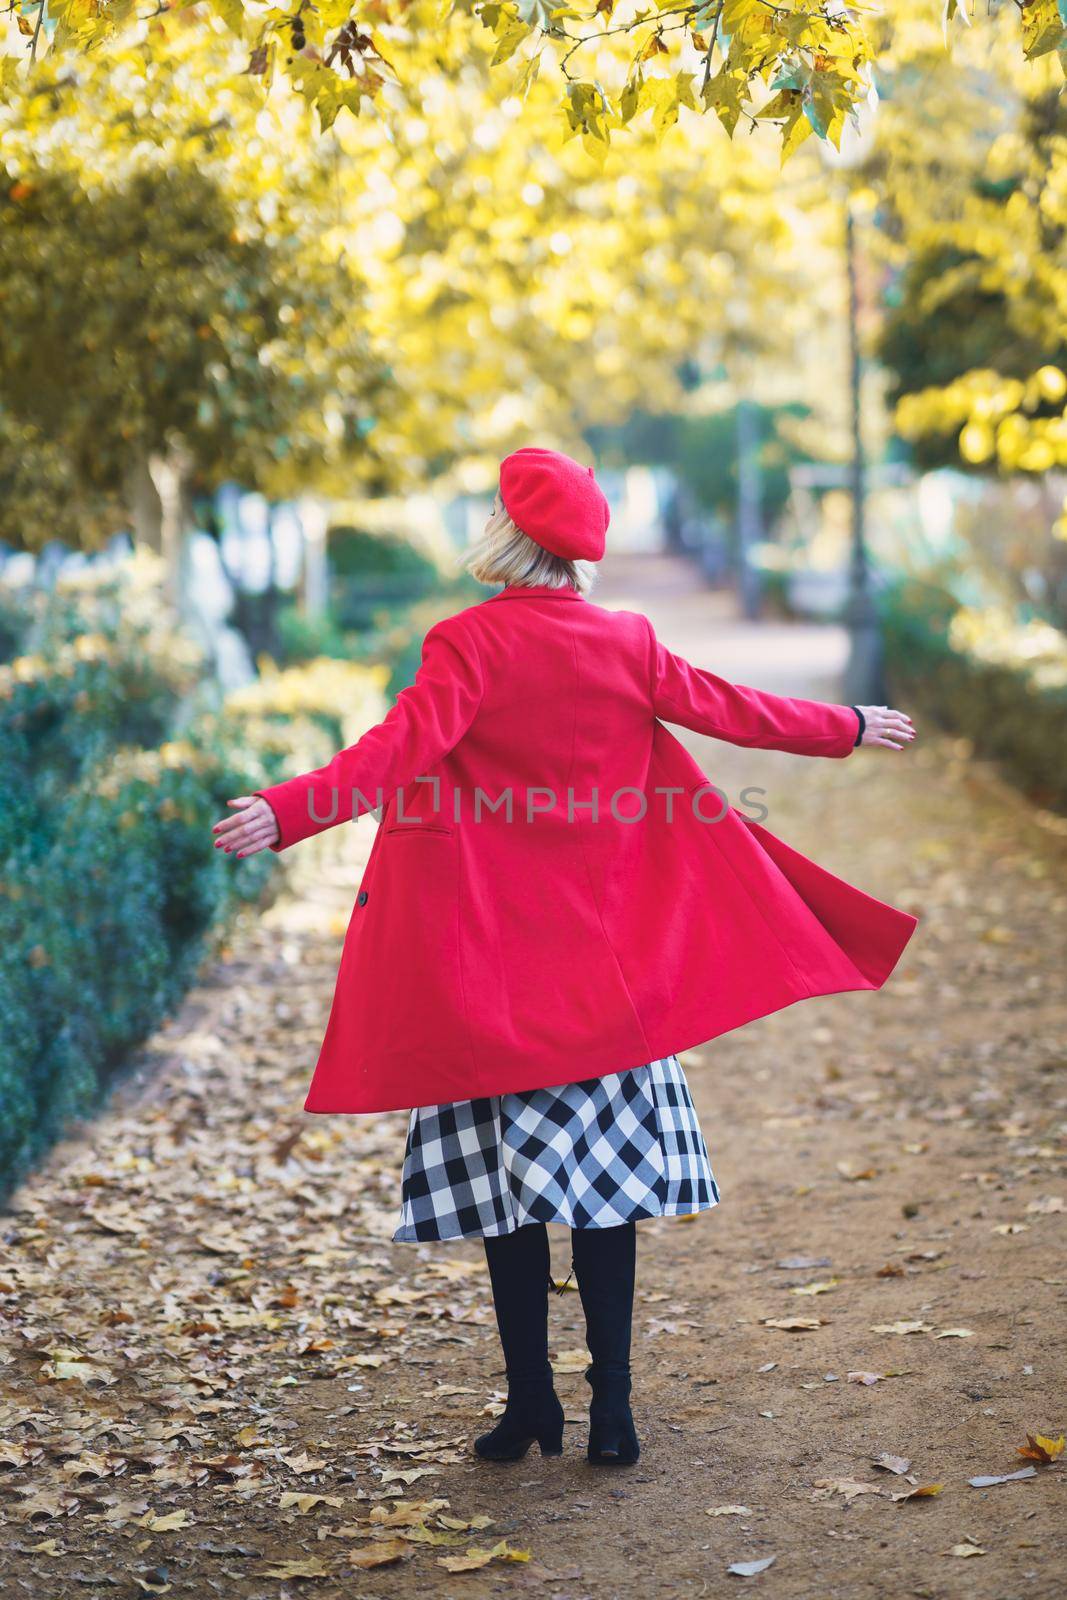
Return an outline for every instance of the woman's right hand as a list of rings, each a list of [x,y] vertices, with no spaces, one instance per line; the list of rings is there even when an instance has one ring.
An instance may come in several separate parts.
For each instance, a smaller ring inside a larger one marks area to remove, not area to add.
[[[267,801],[259,796],[244,796],[226,801],[229,806],[237,808],[234,813],[214,825],[215,846],[240,858],[254,854],[277,843],[280,838],[279,826],[273,809]]]
[[[860,743],[864,747],[872,745],[900,750],[914,739],[915,731],[910,717],[900,711],[884,706],[858,706],[858,710],[864,715],[865,727]]]

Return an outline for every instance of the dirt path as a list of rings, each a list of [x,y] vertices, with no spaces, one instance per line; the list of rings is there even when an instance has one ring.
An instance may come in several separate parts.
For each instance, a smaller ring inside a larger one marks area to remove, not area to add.
[[[1019,1471],[1027,1432],[1057,1436],[1066,1424],[1062,1324],[1067,1299],[1063,962],[1067,913],[1067,839],[1063,823],[1036,816],[946,740],[926,733],[921,749],[827,763],[689,742],[732,799],[746,783],[765,787],[771,829],[861,886],[921,914],[921,929],[886,992],[808,1002],[693,1052],[686,1061],[724,1199],[711,1215],[640,1225],[635,1410],[645,1454],[633,1472],[601,1473],[585,1466],[581,1362],[563,1356],[559,1383],[572,1424],[564,1459],[489,1470],[467,1452],[502,1375],[479,1246],[391,1245],[405,1117],[308,1119],[299,1109],[322,1026],[367,824],[304,846],[297,894],[238,930],[228,954],[145,1052],[145,1070],[80,1140],[67,1142],[13,1201],[0,1276],[6,1321],[0,1477],[12,1530],[0,1559],[0,1594],[281,1597],[543,1594],[557,1599],[729,1595],[747,1586],[778,1598],[911,1596],[1003,1600],[1060,1593],[1067,1468],[1038,1466],[1034,1477],[979,1489],[968,1478]],[[832,630],[743,627],[716,596],[684,594],[670,562],[609,572],[603,600],[647,608],[668,643],[737,680],[832,697],[842,641]],[[554,1352],[581,1348],[578,1296],[569,1291],[552,1304]],[[502,1542],[531,1558],[453,1573],[439,1561]],[[730,1563],[775,1557],[773,1566],[750,1578],[727,1574]],[[911,1460],[910,1478],[871,1465],[882,1453]],[[894,1502],[893,1493],[937,1482],[939,1495]],[[820,1320],[805,1332],[766,1325],[793,1316]],[[566,1233],[554,1231],[555,1266],[566,1272]]]

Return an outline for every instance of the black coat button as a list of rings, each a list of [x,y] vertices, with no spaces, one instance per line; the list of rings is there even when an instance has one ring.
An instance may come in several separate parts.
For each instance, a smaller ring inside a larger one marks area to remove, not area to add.
[[[358,893],[357,900],[357,904],[362,907],[367,903],[368,897],[367,891],[362,890]]]

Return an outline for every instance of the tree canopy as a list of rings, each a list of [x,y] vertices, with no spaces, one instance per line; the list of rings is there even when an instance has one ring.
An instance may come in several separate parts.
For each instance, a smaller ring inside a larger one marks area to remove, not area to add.
[[[346,119],[321,138],[309,137],[310,110],[294,95],[269,95],[237,70],[238,47],[188,22],[163,56],[142,39],[83,57],[75,70],[53,56],[0,109],[0,274],[9,335],[0,348],[0,538],[35,545],[55,536],[85,543],[127,523],[145,460],[178,447],[194,488],[233,478],[277,498],[309,487],[332,493],[409,489],[458,460],[497,455],[540,428],[575,442],[586,425],[620,419],[638,401],[669,405],[679,392],[676,369],[699,346],[786,345],[796,313],[797,250],[777,200],[775,163],[748,146],[715,165],[710,123],[665,148],[649,126],[597,166],[550,116],[551,89],[535,82],[526,101],[493,99],[487,56],[428,77],[418,111],[391,125],[381,118]]]
[[[813,133],[836,144],[851,110],[868,95],[869,68],[881,42],[879,17],[836,0],[599,0],[579,5],[551,0],[367,0],[357,10],[349,0],[199,0],[194,4],[124,0],[17,0],[11,12],[0,86],[9,93],[43,56],[76,58],[116,40],[143,39],[163,54],[189,26],[237,40],[244,49],[240,71],[267,88],[274,79],[286,79],[315,111],[324,130],[343,112],[377,111],[388,119],[418,101],[425,87],[428,61],[456,63],[487,50],[502,79],[500,92],[526,93],[540,74],[552,82],[553,99],[567,131],[595,150],[645,114],[662,131],[683,109],[715,113],[729,133],[762,121],[779,126],[784,156]],[[1011,17],[1014,52],[1031,60],[1054,53],[1067,62],[1067,24],[1058,0],[989,0],[975,26],[1004,13]],[[968,0],[938,0],[945,37],[970,23]],[[115,94],[121,97],[121,72],[116,70]]]

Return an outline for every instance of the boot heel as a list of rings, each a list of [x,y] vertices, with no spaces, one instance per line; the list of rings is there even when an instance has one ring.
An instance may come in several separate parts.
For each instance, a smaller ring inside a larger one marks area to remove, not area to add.
[[[610,1466],[630,1466],[636,1463],[640,1455],[640,1448],[629,1403],[630,1385],[629,1375],[605,1380],[591,1366],[586,1375],[594,1390],[590,1406],[590,1425],[587,1458],[591,1464]]]
[[[563,1455],[563,1431],[561,1426],[559,1430],[543,1435],[539,1435],[537,1441],[542,1457],[554,1457]]]

